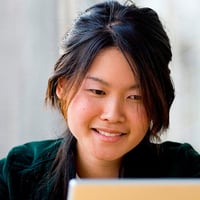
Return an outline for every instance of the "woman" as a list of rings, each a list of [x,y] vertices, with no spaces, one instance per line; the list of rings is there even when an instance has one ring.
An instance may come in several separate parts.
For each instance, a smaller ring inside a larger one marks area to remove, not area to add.
[[[56,140],[33,142],[12,149],[6,158],[0,161],[0,199],[66,199],[69,180],[76,177],[83,178],[121,178],[125,177],[134,178],[195,177],[200,177],[200,155],[188,144],[182,144],[171,142],[159,143],[160,135],[169,127],[169,111],[174,98],[174,88],[172,83],[168,66],[172,56],[169,39],[155,11],[149,8],[139,8],[130,2],[122,5],[114,1],[96,4],[88,9],[78,17],[70,31],[65,36],[63,42],[63,54],[56,63],[53,74],[49,79],[46,97],[46,102],[59,109],[66,121],[67,129],[63,137]]]

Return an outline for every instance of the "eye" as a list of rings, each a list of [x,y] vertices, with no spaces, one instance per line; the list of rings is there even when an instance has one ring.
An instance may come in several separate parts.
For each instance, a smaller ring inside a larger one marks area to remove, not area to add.
[[[101,90],[95,89],[89,89],[89,91],[96,95],[105,95],[105,92]]]
[[[138,101],[142,99],[143,98],[139,95],[132,95],[128,96],[128,99],[133,100],[134,100]]]

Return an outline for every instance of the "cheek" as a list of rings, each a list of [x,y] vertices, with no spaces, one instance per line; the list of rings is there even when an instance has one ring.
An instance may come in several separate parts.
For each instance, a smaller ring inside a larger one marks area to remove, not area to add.
[[[146,111],[143,105],[140,105],[136,107],[138,108],[134,111],[134,117],[132,118],[133,120],[132,124],[133,124],[138,127],[139,130],[140,128],[140,131],[146,133],[148,129],[149,125],[149,123],[150,123],[148,118],[147,115]]]
[[[82,95],[76,94],[70,103],[67,110],[67,121],[69,128],[72,128],[72,126],[75,128],[84,125],[88,125],[89,121],[95,116],[97,112],[95,109],[96,108],[97,108],[96,104],[94,103],[90,100],[86,98],[83,98]],[[74,127],[75,126],[77,127]]]
[[[75,99],[71,101],[68,107],[67,112],[67,116],[68,124],[70,124],[70,122],[75,122],[81,118],[82,119],[84,119],[84,116],[86,112],[87,108],[86,104],[84,103],[86,102],[80,101],[76,101],[76,99]]]

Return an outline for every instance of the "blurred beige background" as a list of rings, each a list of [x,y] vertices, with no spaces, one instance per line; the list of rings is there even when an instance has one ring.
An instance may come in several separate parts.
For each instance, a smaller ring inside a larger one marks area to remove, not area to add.
[[[30,141],[57,137],[63,129],[62,119],[56,112],[44,107],[44,98],[48,77],[51,73],[54,64],[59,55],[59,42],[64,34],[79,11],[83,10],[99,0],[12,0],[1,0],[0,9],[0,89],[1,93],[0,98],[0,157],[5,156],[12,147]],[[136,0],[135,3],[140,6],[147,6],[156,10],[159,14],[171,39],[173,51],[173,60],[171,64],[172,74],[176,89],[176,99],[171,111],[171,123],[169,131],[163,140],[169,140],[191,143],[196,149],[200,151],[200,59],[200,25],[199,21],[200,15],[200,0],[191,0],[187,3],[180,0]]]

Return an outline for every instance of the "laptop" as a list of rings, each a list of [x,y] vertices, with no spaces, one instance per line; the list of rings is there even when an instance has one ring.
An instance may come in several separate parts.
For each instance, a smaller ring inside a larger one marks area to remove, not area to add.
[[[200,200],[200,179],[72,179],[69,184],[69,190],[67,200]]]

